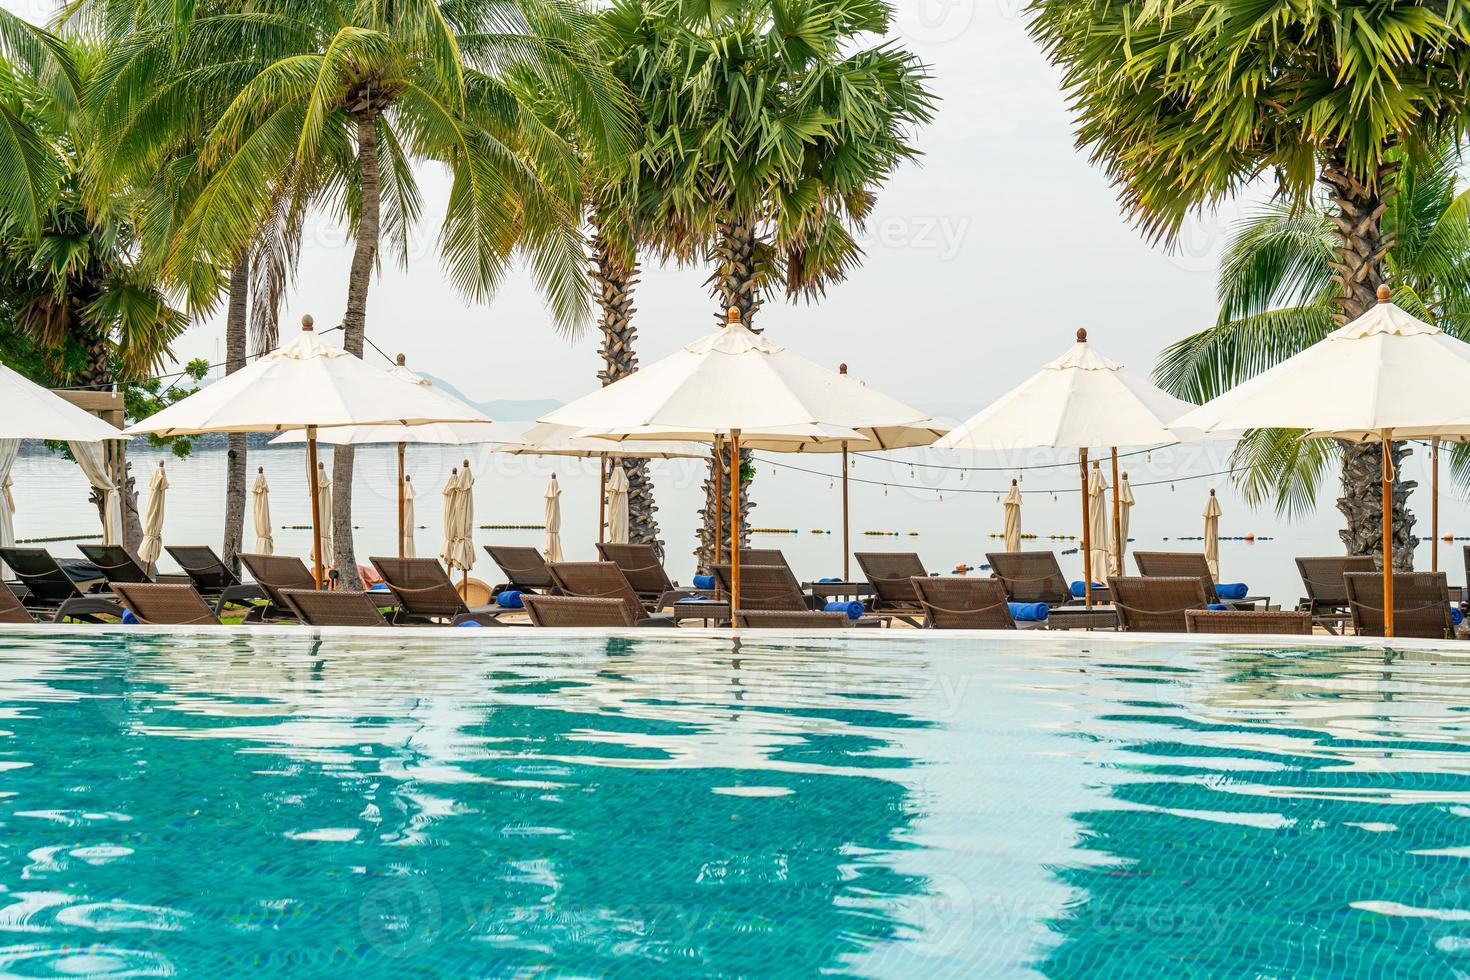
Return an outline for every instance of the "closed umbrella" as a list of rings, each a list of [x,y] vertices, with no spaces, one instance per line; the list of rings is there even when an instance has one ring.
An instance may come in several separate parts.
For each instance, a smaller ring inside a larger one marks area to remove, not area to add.
[[[1118,516],[1110,532],[1112,562],[1111,567],[1113,575],[1125,575],[1125,558],[1132,507],[1135,502],[1129,481],[1128,474],[1123,472],[1114,491],[1115,508]]]
[[[148,500],[146,505],[143,526],[143,537],[138,550],[138,559],[148,566],[154,565],[162,552],[162,538],[165,509],[165,497],[169,486],[163,462],[161,460],[150,482]]]
[[[404,521],[403,526],[403,536],[400,543],[400,556],[407,558],[416,558],[415,524],[414,501],[416,495],[410,477],[406,474],[403,478],[402,491]]]
[[[555,474],[553,472],[545,493],[545,534],[544,557],[547,562],[560,562],[564,561],[560,538],[561,516],[560,497],[561,491]]]
[[[254,529],[256,537],[255,546],[255,553],[268,556],[274,554],[273,530],[269,506],[269,486],[263,471],[263,467],[258,467],[258,472],[252,488],[252,512]]]
[[[625,470],[621,465],[614,465],[608,480],[607,497],[608,529],[608,540],[613,543],[627,543],[629,535],[629,503],[628,499],[629,485]]]
[[[1013,479],[1009,490],[1003,502],[1004,518],[1004,544],[1007,552],[1017,552],[1021,550],[1022,533],[1021,516],[1021,496],[1018,485],[1018,481]]]
[[[446,482],[442,492],[443,500],[443,540],[439,554],[440,560],[451,569],[456,546],[454,542],[458,534],[457,524],[459,512],[455,504],[459,489],[459,470],[455,466]]]
[[[1219,577],[1219,541],[1218,534],[1219,518],[1222,513],[1215,490],[1211,489],[1203,512],[1204,522],[1204,549],[1206,560],[1211,576],[1218,581]]]
[[[476,558],[473,538],[474,526],[474,490],[475,480],[467,458],[459,471],[456,492],[452,498],[454,535],[449,542],[449,557],[445,560],[448,566],[463,571],[467,580],[469,570],[473,568]]]
[[[315,502],[320,515],[330,515],[332,511],[332,484],[323,463],[318,462],[315,480]],[[313,551],[313,561],[325,568],[332,566],[334,550],[333,528],[331,520],[327,519],[323,523],[319,535],[320,549]]]
[[[1105,495],[1109,485],[1098,463],[1094,462],[1088,478],[1087,493],[1089,505],[1087,534],[1092,574],[1100,581],[1106,581],[1109,567],[1108,536],[1108,516]]]

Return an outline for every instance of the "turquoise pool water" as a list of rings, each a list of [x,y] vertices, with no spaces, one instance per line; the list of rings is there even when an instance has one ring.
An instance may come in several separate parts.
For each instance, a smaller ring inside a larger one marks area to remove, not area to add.
[[[1227,646],[1031,636],[1013,640],[896,632],[841,640],[650,634],[637,640],[460,631],[314,637],[302,630],[163,635],[0,632],[0,974],[27,976],[323,976],[686,975],[1439,977],[1470,971],[1470,659],[1455,651]]]

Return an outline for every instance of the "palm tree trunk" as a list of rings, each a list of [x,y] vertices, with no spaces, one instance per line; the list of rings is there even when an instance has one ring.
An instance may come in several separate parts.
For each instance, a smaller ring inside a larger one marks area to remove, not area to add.
[[[604,339],[600,350],[605,366],[598,376],[604,386],[638,371],[638,359],[634,350],[637,333],[634,321],[633,295],[639,280],[638,263],[622,258],[601,233],[595,233],[591,240],[593,263],[590,274],[596,286],[597,301],[602,314],[599,324]],[[650,544],[662,560],[664,543],[659,539],[652,480],[646,460],[626,458],[619,461],[628,479],[629,539],[631,543]]]
[[[734,307],[740,314],[741,322],[755,332],[759,332],[752,319],[763,304],[758,294],[756,262],[759,241],[754,220],[732,217],[719,222],[717,239],[711,251],[711,259],[715,269],[708,282],[721,305],[717,318],[722,327],[728,320],[728,311]],[[698,566],[706,569],[721,558],[728,558],[728,542],[715,543],[715,525],[728,529],[732,526],[728,492],[720,493],[714,474],[716,463],[712,459],[704,484],[706,501],[701,513],[703,520],[698,536],[698,546],[695,553]],[[748,546],[749,513],[754,508],[749,499],[749,481],[742,483],[740,492],[741,532],[740,545]],[[721,448],[719,464],[728,478],[737,478],[752,458],[748,449],[740,452],[740,465],[731,466],[729,447]]]
[[[360,207],[354,254],[350,268],[348,297],[344,317],[344,349],[360,358],[364,352],[366,304],[380,238],[380,201],[381,179],[376,138],[377,109],[367,108],[355,114],[360,190]],[[355,450],[349,446],[337,446],[333,453],[333,521],[334,563],[342,588],[357,589],[361,584],[357,573],[353,543],[352,500]]]
[[[247,483],[247,436],[242,433],[231,433],[228,438],[226,506],[222,550],[222,559],[234,572],[239,573],[239,554],[243,549],[244,523]],[[248,258],[241,256],[231,269],[225,336],[226,376],[245,368],[246,360],[247,318],[250,266]]]
[[[1347,165],[1345,151],[1337,150],[1330,155],[1321,175],[1337,209],[1331,217],[1338,243],[1335,277],[1341,286],[1339,322],[1345,323],[1366,313],[1377,301],[1377,288],[1385,282],[1384,258],[1392,246],[1392,235],[1384,231],[1381,220],[1393,191],[1392,181],[1396,163],[1381,164],[1374,187],[1363,183]],[[1340,534],[1349,555],[1370,555],[1381,566],[1382,543],[1381,450],[1376,445],[1344,443],[1340,499],[1336,503],[1346,522]],[[1418,539],[1412,534],[1415,519],[1408,506],[1409,495],[1418,483],[1399,478],[1394,481],[1392,523],[1394,564],[1396,569],[1411,570]],[[1394,443],[1392,454],[1396,471],[1410,450],[1404,443]]]

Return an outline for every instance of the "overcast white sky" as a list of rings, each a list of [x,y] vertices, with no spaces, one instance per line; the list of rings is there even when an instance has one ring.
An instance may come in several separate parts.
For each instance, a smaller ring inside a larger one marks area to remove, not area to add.
[[[1121,219],[1111,187],[1072,146],[1072,130],[1055,73],[1025,33],[1021,0],[900,0],[897,36],[932,66],[941,105],[937,119],[919,134],[923,163],[902,170],[882,192],[866,238],[867,259],[860,272],[815,306],[772,303],[760,315],[768,335],[823,364],[849,363],[853,373],[886,392],[939,415],[966,416],[1066,347],[1078,326],[1085,326],[1103,353],[1147,372],[1162,345],[1212,320],[1215,258],[1232,213],[1196,222],[1174,253],[1150,245]],[[593,387],[599,363],[595,330],[573,340],[556,335],[528,279],[517,275],[489,306],[469,306],[445,283],[438,266],[433,237],[447,186],[438,172],[425,170],[429,222],[407,272],[388,265],[374,284],[368,311],[368,336],[388,351],[407,353],[410,365],[448,380],[473,399],[574,398]],[[706,270],[647,269],[638,298],[641,357],[647,362],[712,329],[713,302],[702,285]],[[323,325],[341,321],[351,247],[339,231],[321,223],[303,255],[299,288],[287,305],[288,326],[309,312]],[[217,319],[194,326],[176,349],[180,357],[220,358],[222,326]]]

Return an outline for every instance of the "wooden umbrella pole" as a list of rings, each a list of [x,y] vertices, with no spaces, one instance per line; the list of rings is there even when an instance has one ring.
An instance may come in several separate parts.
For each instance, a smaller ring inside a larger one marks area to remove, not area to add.
[[[842,473],[842,536],[843,558],[843,582],[850,581],[850,521],[849,516],[848,443],[843,440],[841,453]]]
[[[405,443],[399,442],[397,446],[398,487],[397,500],[398,545],[397,553],[399,558],[405,557],[404,546],[406,531],[405,521],[406,515],[405,486]]]
[[[1119,479],[1118,456],[1117,447],[1112,447],[1111,452],[1111,468],[1113,493],[1112,500],[1112,519],[1114,543],[1113,556],[1116,572],[1110,569],[1109,574],[1125,575],[1122,559],[1123,542],[1122,538],[1121,509],[1119,494]]]
[[[1439,519],[1439,455],[1440,441],[1437,436],[1431,439],[1432,471],[1431,534],[1431,571],[1438,571]]]
[[[1088,470],[1087,472],[1088,452],[1085,448],[1079,451],[1079,463],[1081,476],[1082,544],[1084,583],[1084,596],[1085,604],[1089,609],[1092,605],[1092,586],[1091,545],[1089,529]]]
[[[713,441],[713,452],[715,487],[714,502],[715,517],[714,533],[711,550],[711,564],[719,564],[723,538],[723,460],[721,453],[721,440],[717,435]],[[711,574],[714,570],[708,569]]]
[[[740,607],[741,585],[741,573],[739,540],[741,520],[739,507],[740,495],[740,480],[739,449],[740,429],[732,429],[730,437],[730,502],[731,506],[730,527],[731,603],[732,627],[734,623],[734,616]]]
[[[608,468],[608,457],[604,455],[599,455],[599,464],[600,483],[599,492],[599,525],[598,540],[600,544],[605,542],[607,516],[606,499]]]
[[[313,573],[317,591],[322,588],[324,577],[323,557],[321,553],[320,512],[320,501],[317,489],[317,457],[316,426],[307,426],[308,489],[311,503]]]
[[[1389,431],[1385,430],[1382,435],[1382,513],[1381,524],[1383,544],[1383,584],[1385,637],[1394,637],[1394,612],[1392,526],[1392,491],[1393,477],[1392,448]]]

